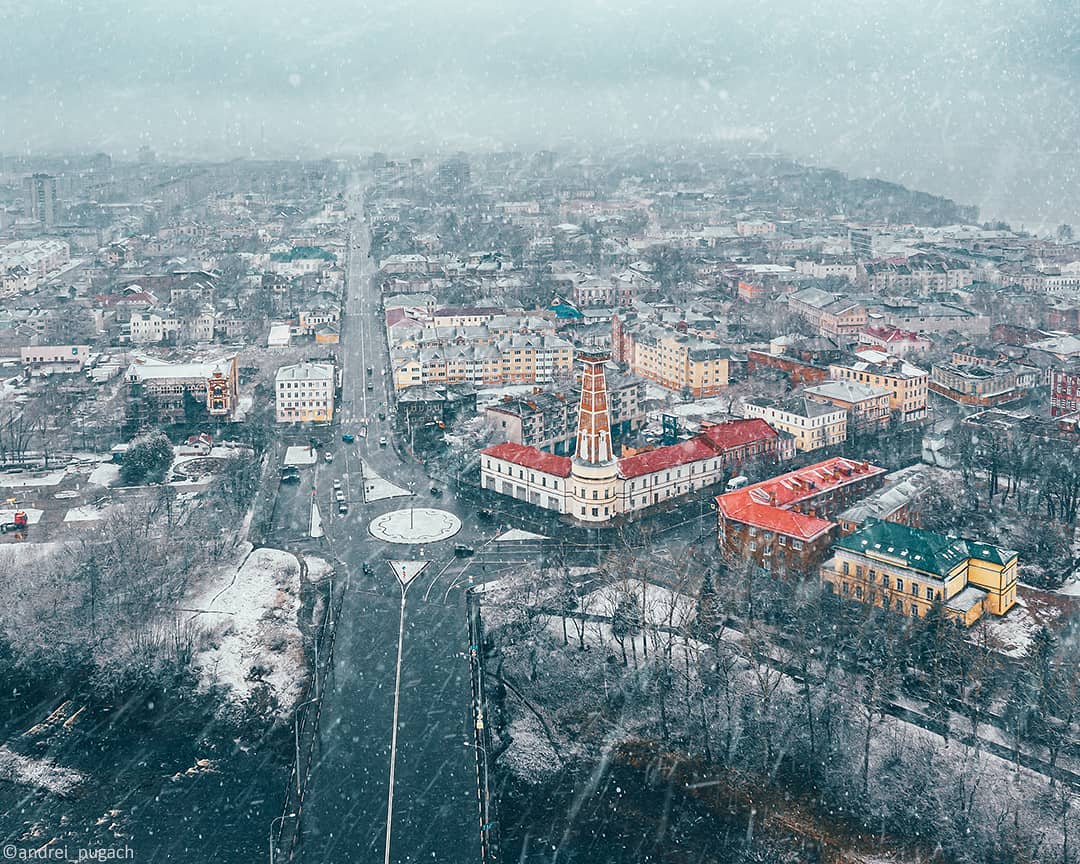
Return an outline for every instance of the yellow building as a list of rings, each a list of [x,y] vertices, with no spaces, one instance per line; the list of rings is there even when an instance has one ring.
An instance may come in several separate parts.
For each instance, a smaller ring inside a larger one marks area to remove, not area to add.
[[[989,544],[951,537],[892,522],[873,522],[839,540],[833,547],[834,555],[821,568],[821,582],[844,599],[870,604],[913,617],[924,617],[936,602],[942,602],[946,614],[970,627],[986,612],[997,616],[1004,615],[1015,604],[1018,575],[1018,553]]]
[[[695,398],[716,395],[728,386],[730,350],[715,342],[649,324],[624,325],[616,315],[613,321],[613,358],[627,364],[630,372],[678,392],[688,389]]]
[[[560,376],[569,376],[573,371],[574,351],[571,343],[556,337],[541,335],[519,335],[493,344],[472,344],[414,349],[397,349],[392,356],[393,383],[396,390],[423,384],[471,384],[478,386],[514,383],[550,383]]]
[[[762,418],[778,431],[790,433],[794,438],[796,451],[807,452],[843,443],[847,436],[848,412],[843,408],[801,397],[775,402],[758,399],[747,400],[744,405],[744,418]]]
[[[890,394],[890,409],[899,421],[904,423],[922,420],[926,417],[929,374],[918,367],[883,352],[859,352],[865,359],[843,364],[831,364],[829,368],[830,378],[849,380],[888,390]]]

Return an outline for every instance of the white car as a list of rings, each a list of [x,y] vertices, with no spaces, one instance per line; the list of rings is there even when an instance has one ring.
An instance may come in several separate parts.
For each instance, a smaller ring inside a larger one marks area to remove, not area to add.
[[[381,436],[379,440],[379,447],[383,447],[387,446],[387,439],[385,436]]]
[[[327,463],[333,463],[333,454],[328,451],[324,453],[324,458]]]
[[[342,487],[341,480],[333,480],[333,488],[335,492],[340,491]]]

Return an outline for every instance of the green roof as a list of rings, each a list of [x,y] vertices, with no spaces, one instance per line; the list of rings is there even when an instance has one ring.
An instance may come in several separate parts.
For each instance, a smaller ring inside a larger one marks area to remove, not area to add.
[[[298,246],[291,249],[287,252],[271,254],[271,260],[277,262],[289,262],[299,259],[309,259],[316,258],[327,260],[336,261],[336,256],[326,250],[319,247],[305,246]]]
[[[1017,556],[1017,552],[1000,548],[991,544],[952,537],[892,522],[881,521],[869,523],[857,531],[840,539],[835,545],[839,548],[863,554],[879,554],[905,562],[912,568],[945,576],[959,563],[971,557],[1003,566]]]

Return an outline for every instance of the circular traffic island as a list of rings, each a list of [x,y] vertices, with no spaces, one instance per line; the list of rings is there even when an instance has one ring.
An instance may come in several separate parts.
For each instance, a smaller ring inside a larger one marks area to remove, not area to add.
[[[409,508],[383,514],[370,521],[368,527],[369,533],[376,538],[387,542],[401,544],[427,544],[445,540],[457,534],[461,528],[461,522],[458,517],[447,511],[430,508]]]

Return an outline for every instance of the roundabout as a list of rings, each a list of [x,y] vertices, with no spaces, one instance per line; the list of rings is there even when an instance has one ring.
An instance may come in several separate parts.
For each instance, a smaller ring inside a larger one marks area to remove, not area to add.
[[[430,508],[408,508],[383,514],[372,520],[368,526],[369,533],[374,537],[387,542],[399,544],[427,544],[445,540],[457,534],[461,528],[461,522],[458,517],[447,511]]]

